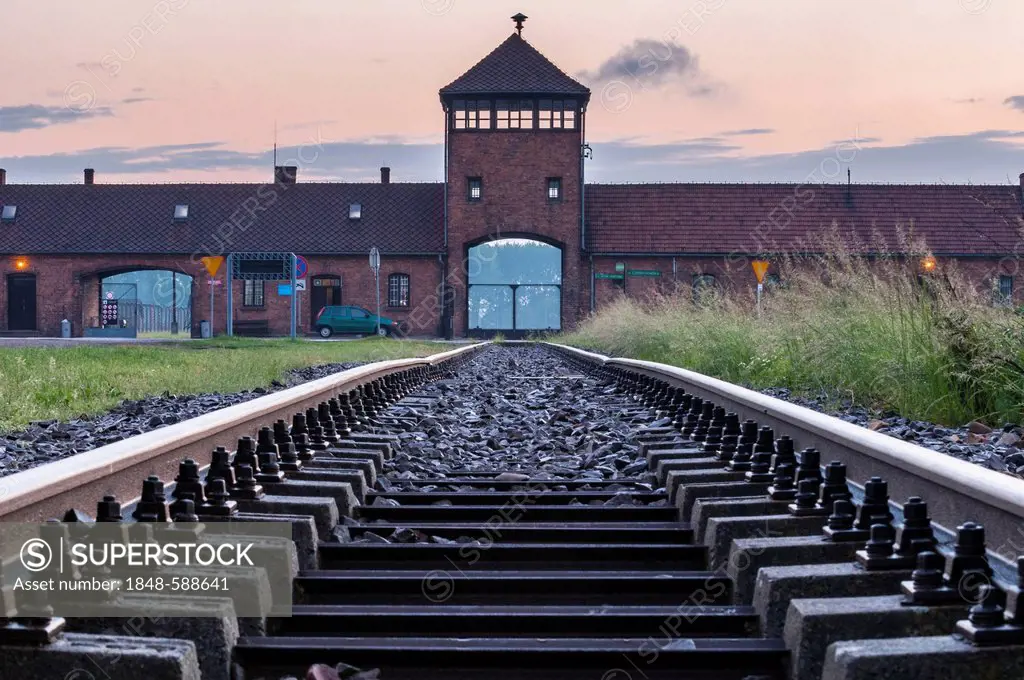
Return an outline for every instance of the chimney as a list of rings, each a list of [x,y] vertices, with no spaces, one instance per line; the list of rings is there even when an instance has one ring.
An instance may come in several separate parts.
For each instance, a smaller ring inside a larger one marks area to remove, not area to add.
[[[386,166],[380,168],[381,176],[381,183],[387,185],[385,184],[390,184],[390,176],[391,168]],[[1022,175],[1022,183],[1024,183],[1024,175]]]
[[[84,181],[85,185],[94,185],[94,177],[95,173],[94,169],[86,168],[84,171]]]
[[[5,185],[6,183],[6,174],[7,174],[5,169],[0,168],[0,185]],[[1024,175],[1022,175],[1022,183],[1024,183]]]
[[[275,166],[274,178],[276,183],[282,185],[293,185],[296,183],[298,166]]]

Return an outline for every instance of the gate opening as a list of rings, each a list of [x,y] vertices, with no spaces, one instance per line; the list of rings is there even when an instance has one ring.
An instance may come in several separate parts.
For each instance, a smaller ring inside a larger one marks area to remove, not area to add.
[[[139,270],[108,275],[101,278],[99,289],[99,315],[92,334],[132,337],[157,337],[192,333],[192,295],[193,277],[179,272],[163,270]]]
[[[508,238],[482,243],[469,249],[468,268],[468,328],[472,335],[491,335],[499,332],[526,336],[529,332],[552,332],[561,330],[562,249],[537,240],[518,238]]]

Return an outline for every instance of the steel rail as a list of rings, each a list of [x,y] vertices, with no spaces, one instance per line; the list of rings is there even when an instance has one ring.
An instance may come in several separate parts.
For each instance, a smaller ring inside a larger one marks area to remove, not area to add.
[[[143,479],[154,474],[167,481],[175,478],[181,459],[194,458],[203,468],[208,466],[211,451],[218,445],[233,449],[238,437],[254,435],[261,426],[268,426],[278,419],[290,421],[293,414],[314,406],[333,396],[394,372],[422,366],[436,365],[465,353],[475,351],[487,343],[476,343],[425,357],[383,361],[360,366],[123,440],[4,477],[0,477],[0,522],[41,522],[51,518],[60,518],[70,507],[91,511],[104,494],[113,494],[125,504],[137,499]]]
[[[696,372],[655,362],[609,357],[554,343],[544,343],[562,352],[604,366],[629,370],[666,381],[738,414],[741,419],[751,418],[792,438],[797,448],[814,447],[821,451],[823,464],[835,459],[845,463],[850,481],[861,483],[876,475],[888,481],[890,496],[898,507],[911,495],[926,499],[934,525],[951,532],[966,519],[984,525],[989,550],[1002,559],[1007,560],[1024,551],[1024,481],[847,422],[837,418]]]

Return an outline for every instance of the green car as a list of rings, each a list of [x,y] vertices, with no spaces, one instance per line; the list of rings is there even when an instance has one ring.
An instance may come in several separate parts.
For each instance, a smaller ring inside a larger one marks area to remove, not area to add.
[[[318,315],[315,324],[316,330],[321,337],[327,338],[335,333],[368,334],[378,333],[377,326],[377,316],[363,308],[355,306],[325,306]],[[385,317],[380,317],[380,323],[379,336],[397,335],[400,333],[400,323]]]

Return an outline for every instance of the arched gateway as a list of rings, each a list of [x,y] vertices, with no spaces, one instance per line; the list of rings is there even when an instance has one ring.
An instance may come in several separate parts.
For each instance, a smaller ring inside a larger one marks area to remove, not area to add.
[[[512,238],[485,242],[470,248],[468,262],[468,324],[470,333],[556,331],[561,329],[562,250],[556,246],[530,239]]]

